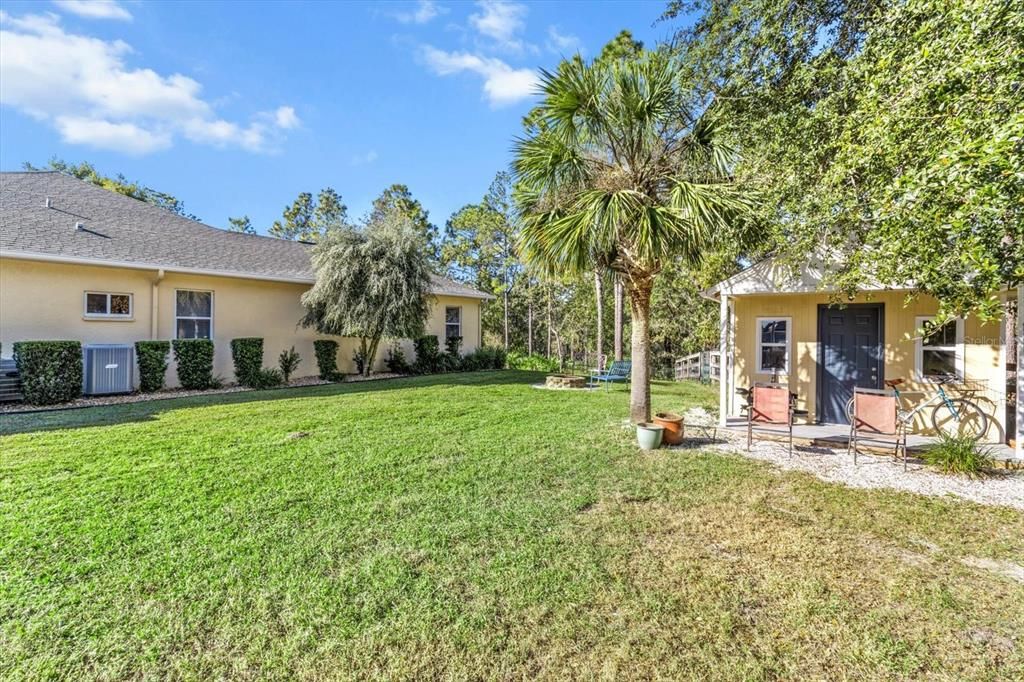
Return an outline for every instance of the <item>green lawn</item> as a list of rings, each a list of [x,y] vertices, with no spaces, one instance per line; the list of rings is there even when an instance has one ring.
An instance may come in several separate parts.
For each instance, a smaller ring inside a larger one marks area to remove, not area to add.
[[[1024,585],[978,564],[977,558],[1024,563],[1024,513],[900,493],[849,489],[733,456],[693,450],[640,453],[622,423],[628,399],[624,389],[586,394],[533,390],[536,374],[485,373],[219,396],[0,418],[0,575],[0,679],[167,678],[608,678],[693,677],[725,679],[930,677],[940,679],[1012,679],[1024,674]],[[653,402],[658,410],[715,404],[715,389],[688,384],[659,384]]]

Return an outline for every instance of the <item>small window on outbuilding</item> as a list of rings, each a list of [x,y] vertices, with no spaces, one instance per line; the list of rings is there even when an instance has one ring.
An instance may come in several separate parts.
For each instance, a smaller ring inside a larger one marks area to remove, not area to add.
[[[458,337],[462,337],[461,326],[461,307],[445,307],[445,334],[446,338]]]
[[[789,345],[791,323],[790,318],[757,318],[757,372],[763,374],[785,374],[789,372]]]
[[[952,319],[941,325],[936,325],[931,317],[918,317],[916,321],[917,327],[924,333],[917,339],[916,368],[919,379],[931,380],[953,376],[960,379],[964,378],[964,357],[963,353],[964,333],[964,319]]]

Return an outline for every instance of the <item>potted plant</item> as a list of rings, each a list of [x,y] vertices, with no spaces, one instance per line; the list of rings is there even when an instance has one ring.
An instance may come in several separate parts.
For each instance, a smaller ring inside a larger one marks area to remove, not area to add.
[[[657,449],[661,446],[664,430],[663,426],[653,423],[640,422],[636,424],[638,446],[644,450],[652,450]]]
[[[663,442],[668,445],[676,445],[682,443],[684,436],[684,432],[683,417],[677,414],[669,412],[660,412],[655,414],[654,419],[654,423],[664,427]]]

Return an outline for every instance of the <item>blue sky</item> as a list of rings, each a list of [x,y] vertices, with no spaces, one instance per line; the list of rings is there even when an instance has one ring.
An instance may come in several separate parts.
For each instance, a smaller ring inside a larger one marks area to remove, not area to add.
[[[118,173],[175,195],[208,224],[225,227],[229,216],[248,214],[262,232],[299,193],[332,185],[343,197],[354,219],[364,214],[375,196],[390,183],[406,183],[440,227],[455,209],[480,199],[497,170],[508,167],[511,142],[532,102],[532,81],[537,68],[553,68],[562,56],[579,51],[591,57],[623,27],[649,45],[668,37],[675,26],[656,22],[665,2],[569,2],[219,3],[175,3],[75,0],[24,3],[4,0],[0,24],[0,168],[18,170],[25,160],[40,165],[55,155],[69,161],[90,160],[104,173]]]

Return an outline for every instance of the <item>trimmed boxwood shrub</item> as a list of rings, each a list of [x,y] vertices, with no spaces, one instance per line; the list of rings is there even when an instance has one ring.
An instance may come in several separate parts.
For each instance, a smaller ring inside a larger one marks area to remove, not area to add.
[[[420,374],[425,374],[436,373],[442,369],[442,362],[439,347],[438,337],[434,335],[427,335],[414,340],[415,359],[413,366],[414,370]]]
[[[165,376],[168,364],[167,360],[171,344],[167,341],[139,341],[134,344],[138,363],[140,378],[140,391],[145,392],[154,392],[163,388],[165,383]]]
[[[68,402],[81,396],[83,379],[83,363],[81,343],[76,341],[26,341],[13,343],[14,356],[22,386],[22,393],[26,402],[35,405],[47,405]]]
[[[179,382],[184,389],[201,390],[216,386],[213,375],[214,342],[208,339],[175,339],[172,344]]]
[[[318,369],[319,378],[323,380],[332,380],[336,379],[338,375],[337,362],[338,343],[333,340],[320,339],[314,341],[314,347]]]
[[[257,374],[262,370],[263,356],[263,339],[258,337],[233,338],[230,343],[236,379],[242,386],[255,387],[258,378]]]

